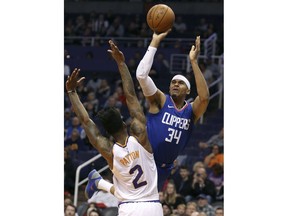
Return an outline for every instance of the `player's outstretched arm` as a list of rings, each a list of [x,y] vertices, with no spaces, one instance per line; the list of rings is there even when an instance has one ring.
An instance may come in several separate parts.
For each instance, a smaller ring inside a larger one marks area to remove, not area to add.
[[[197,59],[199,55],[200,51],[200,35],[196,37],[195,45],[192,45],[189,55],[189,56],[194,74],[197,91],[198,95],[192,103],[195,119],[194,123],[196,123],[199,118],[204,114],[207,108],[209,101],[209,90],[205,79],[198,65]]]
[[[97,149],[106,160],[110,167],[112,167],[112,156],[110,147],[112,146],[112,143],[106,138],[102,136],[99,130],[96,125],[90,118],[85,108],[81,102],[76,91],[76,89],[80,82],[86,78],[82,76],[79,80],[79,75],[80,69],[75,68],[70,77],[69,75],[66,82],[66,89],[71,103],[74,111],[75,112],[84,128],[85,132],[87,135],[91,144]]]
[[[153,113],[157,113],[159,111],[159,107],[161,108],[164,104],[166,99],[165,95],[162,91],[158,89],[152,79],[148,76],[152,66],[155,54],[160,43],[167,35],[171,30],[172,29],[170,29],[165,32],[160,34],[153,33],[153,36],[149,46],[144,56],[140,62],[137,68],[136,73],[137,80],[138,80],[144,95],[147,99],[149,103],[149,111]]]
[[[123,54],[114,43],[112,40],[109,40],[110,47],[111,49],[107,51],[110,53],[116,62],[121,76],[123,86],[123,90],[126,98],[126,102],[129,110],[130,115],[132,119],[132,122],[130,127],[132,135],[136,136],[144,147],[148,151],[152,153],[152,149],[148,140],[148,136],[146,130],[146,119],[142,108],[138,100],[135,90],[133,81],[131,75],[127,66],[125,62],[125,58]]]

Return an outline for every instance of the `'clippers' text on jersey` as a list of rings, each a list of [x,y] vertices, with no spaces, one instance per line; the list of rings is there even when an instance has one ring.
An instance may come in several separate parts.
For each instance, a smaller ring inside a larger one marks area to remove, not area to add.
[[[155,160],[159,163],[172,163],[176,159],[180,152],[180,151],[184,149],[188,142],[194,127],[193,120],[193,113],[191,104],[185,101],[186,104],[179,110],[175,108],[172,100],[169,95],[166,95],[166,100],[164,105],[162,109],[156,114],[148,113],[147,118],[147,128],[149,140],[152,145]]]
[[[190,121],[190,119],[181,118],[174,115],[169,114],[171,113],[165,112],[162,119],[162,123],[172,126],[176,128],[187,130],[189,129]]]

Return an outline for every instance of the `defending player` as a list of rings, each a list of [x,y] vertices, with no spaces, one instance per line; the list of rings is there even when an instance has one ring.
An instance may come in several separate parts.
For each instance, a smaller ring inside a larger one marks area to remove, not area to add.
[[[154,56],[160,43],[170,31],[169,29],[167,32],[159,34],[154,33],[149,47],[143,58],[137,68],[136,75],[142,89],[144,96],[146,97],[149,104],[149,111],[147,115],[147,126],[148,136],[153,149],[154,156],[157,167],[158,175],[158,190],[160,191],[173,166],[173,162],[177,157],[180,151],[184,149],[187,144],[194,126],[197,121],[205,112],[209,102],[209,91],[206,82],[198,65],[197,58],[200,52],[200,36],[197,37],[195,43],[192,47],[189,54],[190,59],[195,78],[198,95],[192,103],[188,103],[185,101],[186,95],[190,94],[190,83],[183,75],[177,75],[173,77],[170,83],[169,91],[170,95],[164,93],[156,87],[152,79],[148,76],[153,62]]]
[[[126,98],[127,105],[132,119],[129,136],[125,123],[121,119],[120,112],[115,108],[111,108],[105,109],[99,112],[98,116],[105,129],[116,141],[114,144],[107,138],[101,135],[99,130],[95,124],[90,118],[79,98],[76,92],[76,88],[81,81],[86,78],[83,77],[79,79],[79,69],[75,69],[72,74],[66,81],[66,88],[75,113],[80,119],[91,144],[99,151],[106,160],[113,174],[113,180],[114,186],[103,179],[96,170],[89,172],[88,181],[85,192],[89,199],[98,188],[109,191],[115,195],[120,202],[119,207],[119,216],[124,215],[138,215],[143,216],[151,215],[156,216],[163,215],[162,207],[159,200],[157,185],[156,165],[154,160],[152,148],[148,139],[145,116],[139,103],[135,92],[133,82],[129,71],[125,63],[125,58],[122,52],[121,52],[110,39],[110,50],[108,50],[117,63],[123,83],[123,87]]]

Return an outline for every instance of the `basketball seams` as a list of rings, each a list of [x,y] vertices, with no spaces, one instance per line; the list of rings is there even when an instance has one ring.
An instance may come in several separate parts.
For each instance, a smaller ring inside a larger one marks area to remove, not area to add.
[[[148,25],[150,28],[154,28],[153,23],[153,18],[156,7],[154,8],[152,7],[149,11],[148,15],[147,13],[148,20],[152,20],[149,22],[148,21]]]
[[[153,28],[156,28],[160,25],[166,14],[168,10],[168,7],[166,7],[166,10],[161,19],[158,23],[158,25]],[[154,20],[154,19],[153,18],[153,20]]]
[[[152,29],[156,28],[154,26],[154,16],[157,9],[157,7],[155,7],[151,13],[152,13],[152,20],[151,18],[152,22],[151,21],[152,24]]]

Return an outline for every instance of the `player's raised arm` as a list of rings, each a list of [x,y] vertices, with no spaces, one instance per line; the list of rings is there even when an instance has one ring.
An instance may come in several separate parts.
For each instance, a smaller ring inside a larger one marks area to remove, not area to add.
[[[75,68],[70,77],[69,75],[66,82],[66,89],[71,103],[74,111],[78,117],[81,123],[82,124],[91,144],[97,149],[106,160],[110,167],[114,167],[112,165],[112,159],[111,149],[112,143],[106,138],[102,136],[99,130],[95,124],[90,118],[85,108],[81,102],[76,91],[76,87],[78,86],[81,81],[85,79],[85,77],[78,78],[79,76],[80,69]]]
[[[132,135],[136,136],[139,140],[142,145],[150,152],[152,152],[152,149],[148,140],[148,136],[146,130],[146,119],[142,108],[138,100],[135,90],[132,78],[128,68],[125,62],[125,58],[123,54],[114,43],[112,40],[109,40],[110,47],[111,49],[107,51],[110,53],[116,62],[121,76],[123,86],[123,90],[126,98],[126,102],[129,110],[130,115],[132,119],[131,127],[130,127]]]
[[[194,116],[195,116],[195,120],[194,123],[196,123],[199,118],[203,115],[207,108],[209,101],[209,96],[210,96],[208,87],[205,79],[198,65],[197,59],[200,52],[200,35],[196,37],[195,45],[192,45],[189,55],[192,67],[194,74],[196,85],[198,95],[192,103]]]
[[[165,100],[165,96],[163,92],[158,89],[157,88],[155,84],[149,75],[153,62],[155,54],[160,43],[166,36],[171,30],[172,29],[170,29],[165,32],[160,34],[153,33],[152,39],[148,48],[144,56],[140,62],[137,68],[136,73],[137,80],[138,80],[144,95],[147,99],[150,105],[150,111],[153,112],[157,112],[160,110],[154,110],[155,108],[157,109],[161,108],[164,104]]]

